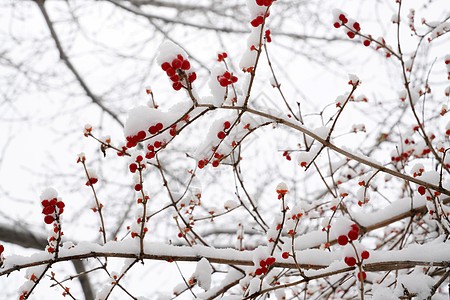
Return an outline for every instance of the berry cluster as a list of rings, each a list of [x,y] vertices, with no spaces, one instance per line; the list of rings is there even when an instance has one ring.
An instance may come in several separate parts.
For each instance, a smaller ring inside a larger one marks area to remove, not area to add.
[[[126,138],[127,142],[126,147],[128,148],[132,148],[136,146],[139,142],[146,138],[146,132],[144,131],[140,131],[135,135],[131,136],[127,136]]]
[[[352,224],[351,227],[350,231],[346,234],[348,235],[341,235],[338,237],[338,241],[339,245],[344,246],[350,241],[356,240],[358,238],[359,234],[359,228],[356,224]]]
[[[282,182],[278,184],[276,188],[276,191],[278,195],[278,199],[280,199],[284,197],[288,192],[288,190],[287,185],[283,182]]]
[[[284,151],[283,154],[283,155],[289,162],[291,160],[291,156],[290,156],[288,151]]]
[[[178,54],[176,58],[171,61],[173,62],[166,62],[162,63],[161,68],[165,71],[168,76],[173,82],[172,86],[174,90],[180,90],[182,87],[187,88],[188,84],[194,82],[196,79],[196,72],[187,72],[191,67],[190,62],[186,59],[184,59],[182,55]],[[183,85],[183,79],[184,81],[186,85]]]
[[[256,0],[256,4],[260,6],[264,6],[269,7],[272,3],[276,1],[277,0]]]
[[[50,200],[43,200],[41,203],[43,207],[42,213],[45,215],[44,220],[45,224],[49,224],[53,223],[57,216],[63,213],[65,205],[63,201],[58,201],[57,198],[54,198]]]
[[[351,39],[353,39],[361,30],[360,24],[356,21],[349,18],[343,12],[339,10],[335,10],[333,11],[334,17],[334,21],[333,26],[336,28],[345,27],[347,36]],[[364,46],[368,47],[371,43],[371,38],[370,34],[368,37],[370,38],[367,38],[361,35],[363,39],[363,42]]]
[[[250,22],[253,27],[257,27],[264,23],[264,17],[261,15],[258,16]],[[270,13],[267,13],[267,17],[269,14]]]
[[[220,54],[219,52],[217,61],[221,62],[222,60],[223,62],[226,57],[227,59],[227,53],[225,52],[221,53]]]
[[[217,76],[217,79],[221,86],[224,87],[225,87],[233,83],[236,83],[238,80],[238,78],[231,73],[227,71],[222,75]]]
[[[264,260],[261,260],[259,264],[260,266],[261,267],[255,270],[255,275],[259,276],[260,275],[265,274],[268,272],[268,268],[267,267],[271,265],[275,262],[276,259],[274,257],[270,257]]]

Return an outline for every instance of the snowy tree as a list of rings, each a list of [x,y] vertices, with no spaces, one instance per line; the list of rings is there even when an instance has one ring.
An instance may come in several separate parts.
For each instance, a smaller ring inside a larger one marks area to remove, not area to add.
[[[10,22],[46,25],[46,33],[37,32],[38,39],[27,39],[22,31],[13,31],[1,54],[5,122],[21,120],[14,112],[23,107],[25,119],[34,119],[34,109],[40,108],[37,121],[51,124],[66,148],[42,138],[33,144],[30,136],[22,147],[37,151],[42,143],[67,162],[56,164],[46,157],[30,189],[42,191],[31,201],[21,199],[29,178],[14,180],[20,155],[0,170],[9,186],[1,191],[8,200],[0,217],[0,279],[6,296],[28,299],[42,294],[87,299],[268,299],[448,299],[450,267],[450,159],[448,154],[450,130],[447,108],[450,88],[449,12],[441,9],[446,1],[404,3],[400,0],[375,5],[328,2],[322,4],[280,0],[216,1],[155,1],[55,2],[39,0],[6,6]],[[24,101],[33,94],[40,98],[62,99],[55,110]],[[4,149],[15,148],[7,143],[15,139],[14,126],[5,131]],[[102,30],[102,21],[118,30],[97,36],[95,26]],[[48,53],[62,62],[57,67],[49,63]],[[13,53],[22,47],[34,51],[20,55]],[[35,174],[34,166],[26,171]]]

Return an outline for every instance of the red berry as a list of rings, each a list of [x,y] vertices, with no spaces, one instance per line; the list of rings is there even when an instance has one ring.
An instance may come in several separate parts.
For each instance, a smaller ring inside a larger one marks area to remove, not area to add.
[[[261,267],[261,271],[263,274],[267,273],[268,270],[267,267],[263,267],[262,269]]]
[[[256,4],[260,6],[263,6],[264,2],[263,0],[256,0]]]
[[[267,266],[268,264],[269,266],[273,264],[274,263],[276,259],[274,257],[270,257],[266,259]]]
[[[420,195],[424,195],[426,191],[425,187],[424,186],[420,186],[418,189],[418,191]]]
[[[155,141],[154,146],[156,148],[160,148],[161,146],[161,142],[159,141]]]
[[[175,83],[179,81],[180,79],[178,75],[174,75],[170,77],[171,81],[175,82]]]
[[[65,206],[64,202],[61,201],[57,203],[57,207],[61,209],[65,207]]]
[[[343,22],[344,23],[346,23],[347,18],[346,18],[344,14],[340,14],[339,16],[339,20]]]
[[[49,205],[53,205],[53,206],[57,204],[57,198],[54,198],[49,201]]]
[[[145,156],[147,159],[153,159],[151,158],[155,157],[155,153],[153,152],[147,152]]]
[[[267,264],[265,260],[261,260],[259,264],[263,269]]]
[[[178,91],[179,90],[182,88],[182,84],[179,82],[174,82],[172,86],[174,90]]]
[[[370,255],[368,251],[363,251],[361,254],[361,258],[364,259],[368,259]]]
[[[348,232],[348,236],[350,240],[356,240],[358,237],[358,232],[354,230],[352,230]]]
[[[4,250],[4,246],[2,245],[0,245],[0,254],[2,254]]]
[[[368,47],[370,44],[371,43],[370,40],[364,40],[363,45],[364,43],[364,46]]]
[[[338,244],[342,246],[344,246],[348,243],[348,239],[347,236],[343,235],[340,235],[338,238]]]
[[[180,231],[178,234],[179,239],[180,238],[184,237],[183,236],[183,235]]]
[[[43,200],[41,203],[43,207],[45,207],[49,205],[49,201],[47,200]]]
[[[218,167],[219,165],[219,161],[218,160],[214,160],[212,163],[213,168],[214,167]]]
[[[48,215],[49,215],[55,212],[54,206],[50,206],[52,205],[45,207],[42,212],[43,214]]]
[[[155,135],[158,131],[155,126],[151,126],[150,128],[149,126],[149,130],[150,134],[154,135],[154,133]]]
[[[185,62],[184,60],[181,66],[181,69],[185,70],[189,70],[190,69],[190,65],[189,61],[185,60]]]
[[[161,131],[163,128],[164,127],[162,123],[157,123],[155,126],[157,130],[157,131]]]
[[[205,165],[205,164],[204,160],[200,160],[198,163],[198,168],[202,169]]]
[[[289,253],[287,252],[283,252],[282,255],[283,260],[284,259],[288,259],[289,257]]]
[[[230,122],[226,121],[226,123],[225,121],[223,125],[225,129],[229,129],[231,126]]]
[[[170,67],[170,69],[169,67],[166,71],[166,74],[170,77],[174,75],[175,75],[175,71],[174,69]]]
[[[344,261],[348,266],[352,267],[352,266],[356,265],[356,259],[353,257],[346,257],[345,256]]]
[[[353,27],[356,31],[360,31],[361,30],[360,25],[358,22],[354,22],[356,23],[353,23],[352,27],[353,25]]]
[[[348,37],[351,39],[353,39],[355,37],[355,33],[351,31],[347,32]]]
[[[59,208],[59,214],[61,214],[65,211],[64,210],[63,208]]]
[[[180,54],[178,54],[177,57],[179,60],[183,62],[184,60],[183,56]]]
[[[172,62],[172,68],[177,69],[181,67],[182,63],[179,59],[174,59]]]
[[[229,80],[225,78],[220,78],[219,82],[222,87],[226,87],[229,83]]]
[[[134,188],[135,188],[136,191],[141,191],[142,187],[141,184],[136,184]]]
[[[130,164],[129,168],[131,173],[135,173],[137,169],[137,165],[135,163],[131,163],[133,164]]]
[[[351,229],[356,231],[358,234],[360,230],[358,226],[359,225],[353,224],[351,225]]]
[[[261,268],[259,268],[255,270],[255,275],[261,275],[263,273],[263,269]]]
[[[218,138],[220,139],[224,139],[226,135],[223,131],[220,131],[217,135]]]
[[[366,278],[366,273],[364,272],[360,272],[362,273],[358,273],[358,280],[361,281],[361,278],[363,282]]]
[[[169,63],[168,62],[164,62],[161,66],[164,71],[168,71],[166,70],[169,69],[171,67]]]
[[[336,22],[332,25],[336,28],[340,28],[340,26],[341,26],[339,22]]]
[[[145,131],[139,131],[138,134],[138,138],[141,140],[145,138],[146,136],[146,135]]]
[[[47,215],[46,217],[45,215],[44,222],[47,224],[51,224],[54,220],[53,216]]]
[[[188,75],[188,79],[190,83],[191,81],[191,83],[195,81],[197,77],[195,72],[191,73]]]

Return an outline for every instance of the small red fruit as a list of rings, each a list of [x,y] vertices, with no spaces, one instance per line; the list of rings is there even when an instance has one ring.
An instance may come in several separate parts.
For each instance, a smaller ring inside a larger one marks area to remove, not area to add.
[[[157,131],[161,131],[163,128],[163,124],[161,123],[157,123],[155,126],[157,130]]]
[[[420,195],[424,195],[426,191],[425,187],[424,186],[420,186],[418,189],[418,191]]]
[[[368,251],[363,251],[361,254],[361,258],[364,259],[368,259],[370,255]]]
[[[255,270],[255,275],[261,275],[263,273],[263,269],[261,268],[259,268]]]
[[[219,161],[218,160],[214,160],[212,163],[213,168],[214,167],[218,167],[219,165]]]
[[[178,91],[179,90],[182,88],[182,84],[179,82],[174,82],[172,86],[174,90]]]
[[[362,273],[358,273],[358,280],[361,281],[361,278],[363,282],[366,278],[367,277],[365,272],[360,272]]]
[[[145,131],[139,131],[137,137],[138,135],[139,140],[145,139],[146,135]]]
[[[218,138],[220,139],[224,139],[226,135],[223,131],[220,131],[217,135]]]
[[[161,142],[159,141],[155,141],[154,146],[156,148],[160,148],[161,146]]]
[[[44,222],[47,224],[51,224],[54,220],[53,216],[51,216],[47,215],[46,217],[45,215]]]
[[[142,187],[141,184],[136,184],[134,188],[135,188],[136,191],[141,191]]]
[[[351,230],[348,232],[348,236],[350,240],[356,240],[358,237],[358,232],[354,230]]]
[[[259,264],[263,269],[267,264],[265,260],[261,260]]]
[[[185,62],[184,60],[181,66],[181,69],[185,70],[189,70],[190,69],[190,65],[189,61],[185,60]]]
[[[135,163],[131,163],[133,164],[130,164],[129,168],[131,173],[135,173],[137,169],[137,165]]]
[[[368,47],[370,44],[371,43],[370,40],[364,40],[363,45],[364,43],[364,46]]]
[[[52,205],[45,207],[42,212],[43,214],[48,215],[49,215],[55,212],[54,206],[50,206]]]
[[[348,243],[348,239],[347,236],[343,235],[340,235],[338,238],[338,244],[342,246],[344,246]]]
[[[356,265],[356,259],[353,257],[346,257],[345,256],[344,261],[348,266],[352,267],[352,266]]]
[[[161,66],[161,68],[165,71],[171,67],[169,63],[168,62],[164,62]]]
[[[284,259],[288,259],[289,257],[289,253],[287,252],[283,252],[282,255],[283,260]]]
[[[181,67],[182,63],[179,59],[174,59],[172,62],[172,68],[177,69]]]
[[[274,257],[270,257],[266,259],[267,266],[268,264],[269,266],[273,264],[274,263],[276,259]]]
[[[353,39],[355,37],[355,33],[351,31],[347,32],[348,37],[351,39]]]
[[[225,129],[229,129],[231,126],[230,122],[226,121],[227,122],[223,122],[225,123],[223,124]]]

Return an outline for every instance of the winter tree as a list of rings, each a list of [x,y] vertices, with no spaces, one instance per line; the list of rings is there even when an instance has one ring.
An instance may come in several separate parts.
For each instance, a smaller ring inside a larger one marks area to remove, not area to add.
[[[0,213],[0,292],[3,298],[38,299],[44,297],[82,299],[397,299],[448,299],[450,292],[450,156],[450,121],[447,114],[450,89],[450,14],[445,1],[380,1],[373,3],[358,1],[284,1],[280,0],[216,1],[159,1],[155,0],[59,1],[36,0],[1,4],[2,44],[0,54],[2,103],[2,156],[0,163],[2,206]]]

